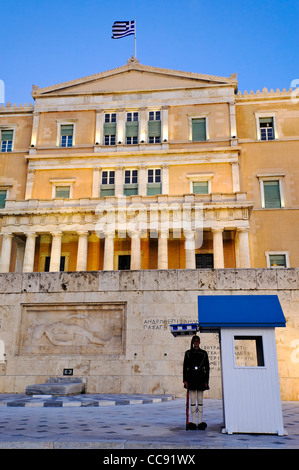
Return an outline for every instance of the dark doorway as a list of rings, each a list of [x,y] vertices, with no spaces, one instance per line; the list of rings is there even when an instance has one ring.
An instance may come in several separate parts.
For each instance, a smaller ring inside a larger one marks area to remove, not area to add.
[[[118,269],[121,270],[130,270],[130,264],[131,256],[129,255],[119,255],[118,260]]]
[[[45,259],[45,272],[49,272],[50,264],[50,256],[47,256]],[[60,261],[60,271],[65,271],[65,256],[61,256]]]
[[[196,254],[196,267],[197,269],[210,268],[210,269],[213,268],[213,254]]]

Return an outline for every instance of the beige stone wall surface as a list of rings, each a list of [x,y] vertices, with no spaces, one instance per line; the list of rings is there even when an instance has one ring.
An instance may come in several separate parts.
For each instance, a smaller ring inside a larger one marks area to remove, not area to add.
[[[190,337],[175,337],[171,334],[169,324],[197,322],[197,295],[278,295],[287,323],[286,328],[276,328],[276,337],[281,393],[282,400],[299,400],[299,269],[224,269],[220,270],[166,270],[70,272],[46,273],[16,273],[0,274],[0,393],[24,393],[27,385],[45,382],[49,376],[62,376],[64,368],[72,368],[74,376],[87,377],[87,393],[171,393],[182,397],[185,392],[182,385],[182,368],[184,352],[190,346]],[[207,398],[221,398],[221,371],[219,335],[215,333],[201,333],[201,344],[209,353],[211,368],[210,390],[204,394]],[[2,351],[4,345],[5,357]]]

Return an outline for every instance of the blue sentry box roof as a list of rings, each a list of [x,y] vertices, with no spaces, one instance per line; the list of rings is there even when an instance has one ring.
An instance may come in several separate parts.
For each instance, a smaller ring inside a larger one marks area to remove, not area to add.
[[[286,323],[284,315],[277,295],[224,295],[204,296],[198,296],[198,319],[200,328],[239,327],[285,327]]]

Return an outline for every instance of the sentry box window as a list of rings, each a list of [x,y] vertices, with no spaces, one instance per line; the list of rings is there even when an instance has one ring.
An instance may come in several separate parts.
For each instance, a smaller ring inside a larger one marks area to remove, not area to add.
[[[264,367],[264,360],[263,347],[262,336],[234,336],[234,344],[235,366],[238,367]]]

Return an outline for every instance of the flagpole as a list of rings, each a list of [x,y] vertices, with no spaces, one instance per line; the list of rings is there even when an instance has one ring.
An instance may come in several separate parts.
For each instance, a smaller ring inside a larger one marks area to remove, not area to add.
[[[134,18],[135,24],[135,59],[136,57],[136,49],[137,51],[136,44],[136,18]]]

